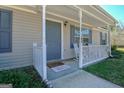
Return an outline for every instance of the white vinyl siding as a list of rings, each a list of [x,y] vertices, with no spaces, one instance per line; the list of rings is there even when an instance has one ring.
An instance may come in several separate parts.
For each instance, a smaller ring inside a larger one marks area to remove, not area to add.
[[[11,9],[10,8],[8,9],[14,11],[13,12],[13,18],[12,22],[13,20],[12,29],[13,27],[12,32],[13,30],[12,35],[12,52],[10,53],[1,53],[0,56],[0,70],[4,69],[8,69],[12,68],[25,66],[32,65],[32,48],[33,42],[41,42],[41,18],[40,14],[35,14],[29,13],[22,11]],[[6,8],[4,9],[6,9],[8,8],[3,7],[3,8],[0,9]]]

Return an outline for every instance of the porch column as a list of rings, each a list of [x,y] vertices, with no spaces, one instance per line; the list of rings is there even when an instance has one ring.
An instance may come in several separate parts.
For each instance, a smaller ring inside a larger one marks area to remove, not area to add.
[[[81,32],[82,28],[82,10],[80,8],[79,12],[80,24],[80,33],[79,46],[79,68],[82,68],[83,64],[83,60],[82,51],[83,53],[82,46],[82,36]]]
[[[42,40],[43,54],[43,80],[47,80],[47,66],[46,68],[47,64],[46,49],[46,6],[44,5],[42,5],[42,15],[41,13],[42,17]]]
[[[109,56],[113,56],[111,54],[111,29],[110,25],[107,25],[108,33],[108,40],[109,52]]]

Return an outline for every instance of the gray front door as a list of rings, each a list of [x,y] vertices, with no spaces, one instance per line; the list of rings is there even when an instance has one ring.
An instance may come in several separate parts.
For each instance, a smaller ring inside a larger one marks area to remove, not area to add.
[[[47,20],[46,23],[46,35],[47,49],[47,60],[50,60],[61,59],[61,23],[54,22],[50,21]]]

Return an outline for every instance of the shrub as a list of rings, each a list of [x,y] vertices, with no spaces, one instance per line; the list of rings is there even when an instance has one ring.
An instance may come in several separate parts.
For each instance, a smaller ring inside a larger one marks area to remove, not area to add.
[[[117,45],[112,45],[111,49],[113,50],[117,50]]]
[[[47,87],[47,86],[42,80],[36,71],[33,67],[26,67],[22,68],[19,68],[10,70],[0,71],[0,83],[3,84],[13,84],[11,85],[15,88],[32,88],[30,87],[34,88],[38,88]]]

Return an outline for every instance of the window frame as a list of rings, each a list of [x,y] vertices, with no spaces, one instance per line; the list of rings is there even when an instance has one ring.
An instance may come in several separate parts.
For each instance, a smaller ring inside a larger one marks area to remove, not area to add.
[[[105,32],[100,32],[100,45],[107,45],[107,35],[109,35]],[[104,36],[104,37],[103,38],[103,36]],[[106,39],[103,39],[104,38]]]
[[[12,52],[12,29],[13,21],[12,23],[13,17],[13,12],[11,10],[1,9],[0,10],[0,30],[1,32],[0,33],[5,31],[2,31],[2,29],[5,29],[5,28],[2,28],[1,25],[1,13],[3,12],[7,12],[9,15],[9,25],[11,25],[7,28],[6,29],[9,29],[8,31],[7,31],[10,37],[9,38],[9,42],[8,40],[9,46],[9,48],[0,48],[0,53],[8,53]]]
[[[70,48],[75,48],[73,47],[73,42],[74,40],[73,40],[74,38],[78,38],[79,39],[80,36],[79,33],[75,34],[75,32],[72,32],[72,27],[73,27],[73,29],[77,30],[78,31],[79,30],[79,27],[73,25],[70,25]],[[88,44],[84,44],[84,41],[83,44],[85,47],[86,45],[92,44],[92,29],[89,28],[82,28],[82,32],[83,30],[88,30],[90,32],[87,34],[87,37],[85,37],[83,36],[82,40],[87,38],[88,39]],[[82,33],[82,35],[85,35]],[[74,34],[75,34],[75,35]],[[79,36],[78,36],[79,35]],[[78,40],[79,41],[79,40]],[[79,42],[78,43],[79,43]]]

